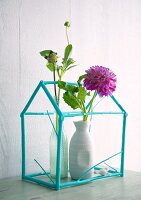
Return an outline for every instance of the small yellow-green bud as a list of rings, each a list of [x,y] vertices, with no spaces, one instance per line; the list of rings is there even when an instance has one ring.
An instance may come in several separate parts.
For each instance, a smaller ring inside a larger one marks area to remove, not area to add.
[[[70,25],[69,21],[67,21],[63,24],[65,25],[63,26],[70,27]]]
[[[50,54],[47,59],[49,63],[53,63],[57,62],[57,57],[58,59],[57,53],[54,52]]]

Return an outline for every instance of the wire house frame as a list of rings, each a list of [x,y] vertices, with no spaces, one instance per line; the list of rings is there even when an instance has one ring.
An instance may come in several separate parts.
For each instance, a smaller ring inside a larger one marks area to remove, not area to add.
[[[62,112],[58,106],[50,92],[47,87],[47,85],[52,85],[57,84],[57,80],[56,82],[52,81],[40,81],[38,85],[27,103],[20,115],[21,119],[21,123],[22,143],[22,179],[25,180],[33,182],[53,189],[60,190],[60,189],[65,187],[79,185],[90,182],[96,180],[104,178],[119,176],[122,177],[124,176],[124,164],[125,142],[125,137],[126,121],[127,113],[115,98],[113,95],[109,97],[111,97],[113,101],[118,107],[120,111],[112,112],[97,112],[93,111],[88,113],[88,115],[122,115],[122,127],[121,148],[120,146],[121,151],[114,154],[96,164],[89,169],[88,169],[80,176],[78,180],[71,180],[71,179],[61,182],[60,174],[61,172],[61,156],[62,134],[62,128],[65,117],[66,118],[81,116],[85,115],[85,113],[79,112]],[[28,109],[32,103],[33,100],[38,92],[41,88],[42,88],[46,95],[49,100],[54,108],[55,111],[58,115],[59,123],[59,127],[57,137],[57,150],[56,171],[56,177],[55,181],[50,175],[50,172],[46,171],[36,159],[35,161],[41,169],[43,171],[38,173],[32,174],[27,174],[26,169],[26,135],[25,116],[42,115],[48,116],[52,124],[51,117],[49,116],[53,114],[47,111],[45,112],[28,112]],[[110,169],[108,172],[108,174],[96,176],[93,177],[88,179],[83,179],[88,172],[93,169],[100,170],[99,164],[105,163],[112,158],[117,156],[118,154],[120,157],[120,167],[119,171],[110,166],[109,165]],[[46,180],[40,179],[41,176],[45,176],[49,179]],[[77,85],[77,83],[69,83],[67,84]]]

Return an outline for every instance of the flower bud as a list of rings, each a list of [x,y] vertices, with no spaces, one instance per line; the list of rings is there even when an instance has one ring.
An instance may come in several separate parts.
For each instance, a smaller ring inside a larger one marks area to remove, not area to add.
[[[57,53],[53,52],[48,56],[48,58],[47,59],[49,63],[53,63],[57,62],[57,57],[58,59]]]
[[[70,27],[70,25],[69,21],[67,21],[63,24],[65,25],[63,26]]]

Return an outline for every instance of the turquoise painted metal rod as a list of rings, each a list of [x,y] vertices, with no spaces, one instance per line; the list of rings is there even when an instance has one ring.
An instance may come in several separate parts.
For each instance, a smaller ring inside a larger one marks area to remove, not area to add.
[[[43,81],[43,84],[47,85],[56,84],[59,82],[57,81]]]
[[[57,132],[53,123],[50,116],[49,117],[49,113],[48,116],[48,117],[52,125],[53,129],[56,134],[57,137]],[[48,113],[48,111],[46,112]]]
[[[85,113],[79,112],[63,112],[63,116],[66,117],[70,117],[81,116],[85,115]],[[86,114],[89,115],[105,115],[108,114],[106,115],[111,114],[123,114],[123,112],[90,112]]]
[[[61,188],[65,187],[74,186],[81,185],[86,183],[91,182],[95,180],[111,177],[118,176],[120,176],[120,173],[112,173],[114,174],[109,174],[102,176],[97,176],[92,178],[79,181],[75,181],[69,182],[61,183]]]
[[[56,113],[52,112],[25,112],[25,115],[54,115]]]
[[[64,118],[62,117],[61,119],[59,116],[59,125],[58,136],[57,140],[58,138],[57,143],[57,155],[56,170],[56,189],[59,190],[60,190],[60,180],[61,166],[61,153],[62,139],[62,125]]]
[[[120,170],[121,176],[124,176],[124,161],[125,147],[125,136],[126,122],[126,112],[123,116],[123,120],[122,135],[122,140],[121,153],[122,151],[121,156],[121,165]]]
[[[108,160],[118,155],[119,154],[121,154],[121,152],[119,152],[111,156],[106,159],[105,159],[102,161],[98,163],[84,172],[79,178],[78,181],[79,181],[90,171],[95,167]]]
[[[62,112],[64,117],[70,117],[73,116],[71,117],[78,115],[76,116],[81,116],[85,115],[85,113],[79,112]],[[56,113],[52,112],[47,112],[49,113],[45,112],[26,112],[25,115],[53,115]],[[123,114],[123,112],[89,112],[88,115],[92,115],[93,114],[97,115],[106,114]]]
[[[106,115],[110,114],[119,115],[119,114],[123,115],[122,135],[121,152],[119,152],[98,163],[89,169],[84,172],[77,181],[65,182],[61,183],[60,176],[61,178],[61,159],[62,137],[62,127],[64,119],[64,118],[71,117],[82,116],[86,115],[86,113],[78,112],[62,112],[47,88],[46,84],[47,85],[51,85],[58,84],[58,82],[50,81],[40,81],[40,82],[36,88],[33,93],[22,112],[21,113],[21,120],[22,142],[22,178],[25,180],[31,181],[37,183],[41,185],[47,186],[53,189],[59,190],[64,187],[80,185],[92,181],[100,179],[105,178],[116,176],[123,176],[124,174],[124,164],[125,142],[125,135],[126,121],[127,113],[115,98],[116,97],[112,96],[111,97],[114,102],[118,107],[121,110],[117,112],[93,112],[93,110],[87,114],[90,115]],[[37,116],[44,115],[45,117],[47,114],[51,122],[52,122],[50,115],[53,115],[57,113],[59,117],[59,127],[57,131],[57,149],[56,170],[56,182],[51,179],[50,178],[50,173],[45,171],[41,165],[35,160],[38,165],[40,166],[43,171],[43,173],[38,173],[26,175],[26,145],[25,116],[33,116],[31,115]],[[40,87],[43,89],[46,95],[50,101],[56,112],[27,112],[27,111],[33,100],[40,88]],[[107,171],[109,173],[103,176],[95,176],[90,179],[83,179],[88,172],[94,168],[94,169],[98,169],[101,163],[104,163],[112,169]],[[117,170],[105,163],[108,160],[119,154],[121,154],[120,159],[120,171],[118,172]],[[48,177],[48,180],[44,181],[45,180],[40,180],[40,176],[44,176],[43,175]],[[77,83],[68,83],[66,84],[77,85]]]
[[[25,107],[21,113],[21,127],[22,131],[21,129],[22,133],[22,178],[24,178],[25,174],[26,159],[25,156],[26,158],[25,149],[25,127],[24,118],[24,114],[27,110],[32,102],[35,96],[39,90],[40,88],[41,82],[39,82],[38,86],[37,86],[29,100]]]
[[[45,174],[50,180],[53,184],[55,184],[50,175],[49,176],[49,172],[48,174],[45,170],[35,158],[34,160],[43,171]]]
[[[67,85],[73,85],[77,86],[78,84],[79,83],[71,82],[67,82]]]
[[[109,167],[112,168],[113,170],[111,170],[109,168],[108,173],[121,173],[115,169],[110,166]],[[94,167],[94,170],[101,170],[101,169],[104,169],[102,167]],[[104,163],[105,164],[105,163]],[[108,166],[108,165],[107,166]]]
[[[119,172],[117,170],[108,164],[104,162],[105,165],[112,169],[116,172]]]
[[[35,96],[39,90],[41,86],[41,82],[43,81],[40,81],[38,85],[34,91],[28,102],[25,107],[21,113],[21,116],[26,112],[33,100]]]
[[[32,181],[39,184],[44,185],[42,186],[47,186],[51,188],[55,188],[56,186],[56,184],[49,183],[45,181],[34,178],[33,177],[25,176],[25,178],[23,179],[27,180]]]
[[[93,106],[92,111],[93,111],[96,106],[105,98],[105,96],[103,97]],[[90,105],[91,101],[91,100],[90,100],[86,107],[87,110]]]
[[[127,113],[126,112],[116,99],[112,94],[111,96],[110,96],[120,109],[122,111],[127,115]]]
[[[46,85],[54,84],[58,84],[58,81],[44,81],[42,82]],[[68,85],[79,85],[77,83],[73,82],[67,82]]]
[[[104,114],[123,114],[123,112],[89,112],[88,115],[92,115],[93,114],[98,115],[101,114],[99,115]]]
[[[41,172],[39,173],[27,174],[26,176],[32,177],[41,176],[45,175],[45,173]],[[49,173],[48,171],[47,173]]]
[[[62,117],[63,116],[62,113],[59,108],[55,101],[48,90],[44,84],[43,80],[41,83],[41,86],[49,99],[51,102],[56,111],[57,111],[58,115]]]
[[[25,167],[26,165],[26,160],[25,162],[26,157],[25,150],[25,126],[24,119],[24,115],[21,115],[21,127],[22,139],[21,144],[22,142],[22,178],[24,178],[26,173]]]

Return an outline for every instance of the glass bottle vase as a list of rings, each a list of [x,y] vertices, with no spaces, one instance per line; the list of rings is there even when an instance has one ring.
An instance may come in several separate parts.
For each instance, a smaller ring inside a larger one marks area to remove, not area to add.
[[[62,138],[61,155],[61,169],[60,176],[61,178],[65,178],[68,177],[68,141],[67,136],[64,132],[64,130],[62,127]],[[50,136],[50,174],[52,178],[56,178],[56,169],[57,153],[57,137],[56,133],[54,129],[53,128]]]

